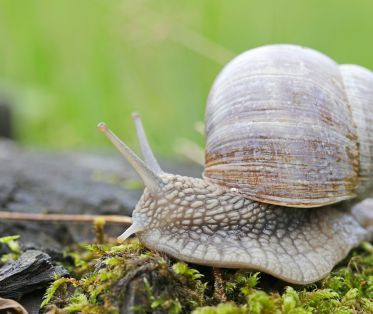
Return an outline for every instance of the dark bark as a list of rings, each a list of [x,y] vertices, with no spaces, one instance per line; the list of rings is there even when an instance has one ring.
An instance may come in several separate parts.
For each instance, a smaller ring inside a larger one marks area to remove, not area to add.
[[[35,250],[28,250],[21,255],[20,258],[15,261],[8,262],[7,264],[0,268],[0,297],[19,299],[25,294],[43,288],[55,278],[55,275],[60,276],[67,276],[68,272],[61,266],[54,266],[50,257],[45,253]]]

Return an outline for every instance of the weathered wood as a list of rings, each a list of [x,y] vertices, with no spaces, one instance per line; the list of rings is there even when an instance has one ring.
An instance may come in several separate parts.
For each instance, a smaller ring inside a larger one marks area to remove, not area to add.
[[[43,288],[57,276],[67,276],[68,272],[62,267],[53,265],[50,256],[43,252],[35,250],[28,250],[22,254],[18,260],[9,262],[7,264],[0,268],[0,296],[2,297],[18,299],[23,295],[29,292]]]
[[[0,206],[10,211],[27,212],[40,212],[82,214],[95,214],[130,215],[141,193],[141,184],[138,189],[128,188],[134,180],[138,180],[137,176],[128,164],[118,155],[110,155],[82,153],[58,153],[23,150],[11,141],[0,141]],[[174,163],[167,162],[166,171],[199,177],[201,173],[201,168],[191,164]]]
[[[32,151],[21,148],[12,141],[0,140],[0,210],[12,213],[22,213],[32,218],[44,213],[50,213],[54,215],[64,214],[109,215],[130,215],[141,194],[142,187],[138,184],[138,189],[129,188],[137,178],[136,174],[119,155],[110,155],[86,153],[67,153]],[[38,258],[43,263],[49,255],[51,259],[43,266],[49,266],[51,272],[54,268],[50,261],[57,261],[63,259],[62,252],[64,247],[70,243],[85,241],[94,241],[93,227],[87,224],[53,223],[49,221],[40,222],[0,220],[0,236],[20,235],[20,242],[22,250],[26,252],[27,261],[24,256],[20,260],[23,266],[28,261],[29,267],[20,272],[8,267],[5,274],[0,268],[0,296],[19,297],[25,293],[36,288],[43,288],[50,279],[48,271],[39,274],[33,270],[40,266],[30,254],[38,249]],[[162,164],[163,170],[184,175],[201,176],[201,168],[193,164],[171,163],[166,161],[167,167]],[[105,230],[106,236],[116,236],[123,232],[125,225],[106,225]],[[31,298],[32,307],[37,307],[40,302],[40,295]],[[30,307],[26,306],[23,297],[20,302],[31,313]],[[12,278],[10,287],[5,288],[9,282],[7,278]],[[6,252],[6,248],[0,247],[0,251]],[[63,274],[64,270],[58,269]],[[31,295],[27,293],[26,298]]]
[[[128,188],[138,177],[126,162],[118,155],[113,156],[85,153],[64,153],[31,151],[23,149],[11,142],[2,140],[0,144],[0,208],[9,212],[98,215],[130,215],[141,194],[141,185],[137,184],[139,189]],[[53,239],[60,239],[63,233],[62,243],[71,242],[65,240],[80,241],[92,240],[91,226],[71,226],[46,228],[53,225],[49,222],[44,224],[43,231],[52,236]],[[193,164],[166,163],[172,167],[165,167],[166,171],[199,176],[202,170]],[[10,226],[17,227],[15,231],[20,232],[30,226],[36,226],[40,224],[20,223],[5,223],[0,221],[0,235],[7,233],[12,233]],[[108,234],[114,236],[120,234],[125,226],[110,226],[105,229]]]
[[[35,152],[22,150],[11,142],[2,141],[0,145],[0,206],[10,211],[38,212],[43,211],[55,213],[86,213],[119,214],[126,215],[130,214],[139,196],[139,191],[127,189],[123,187],[127,181],[136,178],[133,172],[119,159],[108,156],[100,156],[87,154]]]

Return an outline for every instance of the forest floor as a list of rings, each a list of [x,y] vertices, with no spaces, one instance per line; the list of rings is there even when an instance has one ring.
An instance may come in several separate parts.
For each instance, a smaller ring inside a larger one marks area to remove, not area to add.
[[[89,314],[110,313],[169,313],[173,314],[184,313],[202,314],[285,313],[373,313],[373,246],[366,242],[351,252],[347,258],[335,268],[331,274],[320,282],[306,286],[293,286],[262,273],[237,270],[217,269],[184,263],[170,258],[160,253],[146,249],[135,237],[122,244],[106,241],[100,226],[96,226],[97,240],[105,243],[87,244],[75,244],[66,248],[63,259],[58,263],[68,270],[69,274],[56,275],[45,291],[41,305],[42,313],[85,313]],[[3,260],[16,259],[20,254],[15,238],[7,238],[4,242],[9,244],[9,254],[1,256]]]
[[[41,307],[41,313],[171,313],[218,314],[253,313],[373,313],[373,246],[367,242],[352,251],[346,259],[336,266],[332,273],[322,281],[308,286],[293,286],[262,273],[235,270],[217,269],[190,264],[175,260],[165,255],[145,248],[135,237],[119,245],[114,238],[123,231],[123,226],[104,224],[102,220],[96,220],[94,226],[87,224],[58,224],[23,221],[6,221],[0,219],[0,310],[13,308],[13,314],[38,313]],[[0,141],[0,211],[12,213],[48,213],[57,214],[130,215],[141,193],[141,186],[136,180],[135,175],[121,159],[106,155],[70,153],[55,153],[23,150],[10,141]],[[184,175],[199,176],[202,170],[196,165],[168,161],[162,164],[164,170]]]

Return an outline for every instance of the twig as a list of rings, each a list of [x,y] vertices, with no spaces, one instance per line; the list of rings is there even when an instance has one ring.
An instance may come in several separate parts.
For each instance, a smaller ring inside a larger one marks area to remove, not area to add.
[[[21,221],[51,222],[60,223],[69,223],[92,224],[96,221],[102,219],[108,224],[132,224],[132,218],[127,216],[113,215],[92,215],[62,214],[54,214],[32,213],[10,212],[4,211],[0,211],[0,221],[4,220]]]
[[[94,222],[94,230],[96,241],[96,243],[101,244],[103,244],[105,241],[105,234],[104,229],[106,222],[105,220],[101,218],[97,218]]]
[[[227,297],[224,288],[224,282],[220,268],[213,268],[214,288],[214,294],[213,292],[214,297],[218,302],[222,303],[227,302]]]

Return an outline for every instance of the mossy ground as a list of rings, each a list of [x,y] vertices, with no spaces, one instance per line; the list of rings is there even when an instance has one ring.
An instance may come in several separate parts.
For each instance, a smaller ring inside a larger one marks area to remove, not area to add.
[[[50,286],[45,296],[43,307],[44,313],[126,313],[130,308],[135,313],[182,313],[205,314],[272,313],[373,313],[373,246],[366,242],[356,249],[326,278],[320,282],[307,286],[291,286],[265,274],[236,270],[221,270],[191,265],[173,260],[164,255],[144,248],[135,238],[121,245],[114,244],[84,245],[68,249],[67,256],[73,257],[68,265],[72,278],[58,278]],[[127,298],[131,295],[132,299]]]

